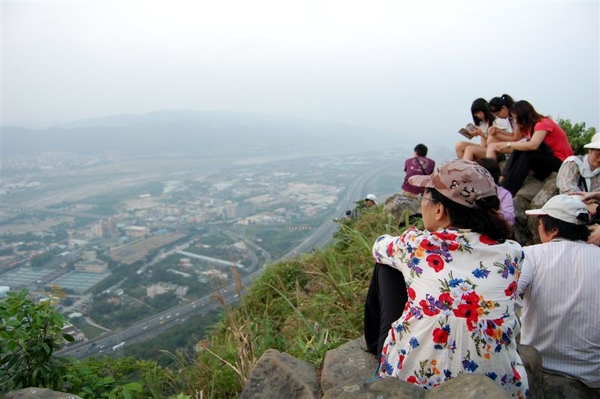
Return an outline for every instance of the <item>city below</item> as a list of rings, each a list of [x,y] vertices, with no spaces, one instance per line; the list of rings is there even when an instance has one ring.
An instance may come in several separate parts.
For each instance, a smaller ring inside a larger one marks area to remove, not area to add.
[[[0,188],[0,218],[2,225],[0,240],[0,295],[26,288],[34,300],[51,302],[70,321],[65,330],[75,338],[75,342],[65,347],[62,354],[78,357],[121,354],[127,346],[154,338],[168,329],[190,323],[192,315],[207,316],[220,310],[215,293],[227,304],[236,301],[243,292],[236,292],[233,282],[237,275],[245,288],[272,262],[324,246],[338,228],[334,220],[341,217],[368,193],[392,193],[400,184],[402,171],[389,165],[400,165],[400,159],[394,155],[374,157],[370,154],[332,155],[310,155],[284,159],[274,157],[238,159],[235,163],[224,159],[207,160],[172,157],[117,160],[108,158],[83,159],[65,154],[51,153],[26,161],[9,162],[14,168],[4,171]]]

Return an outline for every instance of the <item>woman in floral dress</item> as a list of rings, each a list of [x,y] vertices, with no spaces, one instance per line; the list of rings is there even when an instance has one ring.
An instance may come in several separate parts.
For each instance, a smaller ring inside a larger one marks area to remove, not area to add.
[[[499,203],[493,179],[483,167],[469,161],[455,160],[439,166],[431,176],[414,176],[409,183],[426,188],[421,207],[425,230],[410,228],[398,237],[385,235],[378,238],[372,248],[376,263],[373,281],[367,297],[378,297],[377,311],[397,307],[397,294],[389,294],[390,279],[386,269],[390,268],[398,269],[402,275],[396,281],[396,290],[407,290],[408,299],[401,315],[390,325],[379,327],[389,329],[385,340],[381,344],[379,377],[394,376],[428,389],[436,386],[463,373],[484,374],[504,388],[512,397],[523,398],[528,395],[527,375],[518,353],[515,338],[519,333],[520,325],[514,311],[517,283],[523,258],[523,250],[519,244],[507,239],[511,230],[498,211]],[[380,272],[385,273],[384,284],[375,276]],[[373,312],[367,299],[366,314]]]

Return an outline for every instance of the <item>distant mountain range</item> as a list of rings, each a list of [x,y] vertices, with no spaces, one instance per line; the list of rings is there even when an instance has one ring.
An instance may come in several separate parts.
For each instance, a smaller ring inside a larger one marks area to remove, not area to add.
[[[2,130],[2,156],[19,155],[31,156],[53,151],[64,151],[82,155],[93,155],[109,152],[115,152],[126,156],[179,154],[188,156],[212,154],[217,155],[252,154],[256,155],[287,151],[364,151],[381,149],[390,138],[395,145],[401,145],[396,133],[382,129],[340,124],[317,124],[305,120],[283,117],[273,117],[242,114],[188,111],[159,111],[146,114],[127,114],[83,120],[61,126],[38,130],[6,126]]]

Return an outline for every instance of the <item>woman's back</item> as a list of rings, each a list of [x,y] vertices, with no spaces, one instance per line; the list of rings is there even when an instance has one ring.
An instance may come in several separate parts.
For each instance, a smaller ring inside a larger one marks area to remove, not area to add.
[[[392,325],[393,337],[388,336],[383,351],[380,375],[397,377],[429,389],[463,372],[485,373],[516,397],[525,396],[526,374],[516,350],[515,338],[519,331],[519,323],[514,312],[515,295],[518,277],[524,252],[519,244],[509,240],[499,243],[483,235],[465,230],[446,229],[432,232],[409,229],[401,237],[381,236],[374,245],[373,254],[377,261],[394,266],[402,271],[405,276],[409,299],[402,316]]]

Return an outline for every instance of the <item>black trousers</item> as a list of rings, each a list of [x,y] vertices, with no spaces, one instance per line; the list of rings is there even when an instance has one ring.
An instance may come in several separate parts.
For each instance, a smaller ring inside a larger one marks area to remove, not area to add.
[[[510,192],[514,197],[523,184],[530,170],[534,172],[536,179],[543,180],[549,176],[553,171],[558,171],[562,163],[559,158],[552,154],[551,148],[542,142],[539,150],[531,151],[520,151],[514,150],[510,156],[503,172],[504,178],[502,186]]]
[[[386,265],[376,263],[374,269],[365,304],[364,333],[368,351],[377,356],[381,354],[385,340],[391,327],[392,322],[398,320],[402,314],[408,298],[405,280],[403,274],[398,270]]]

